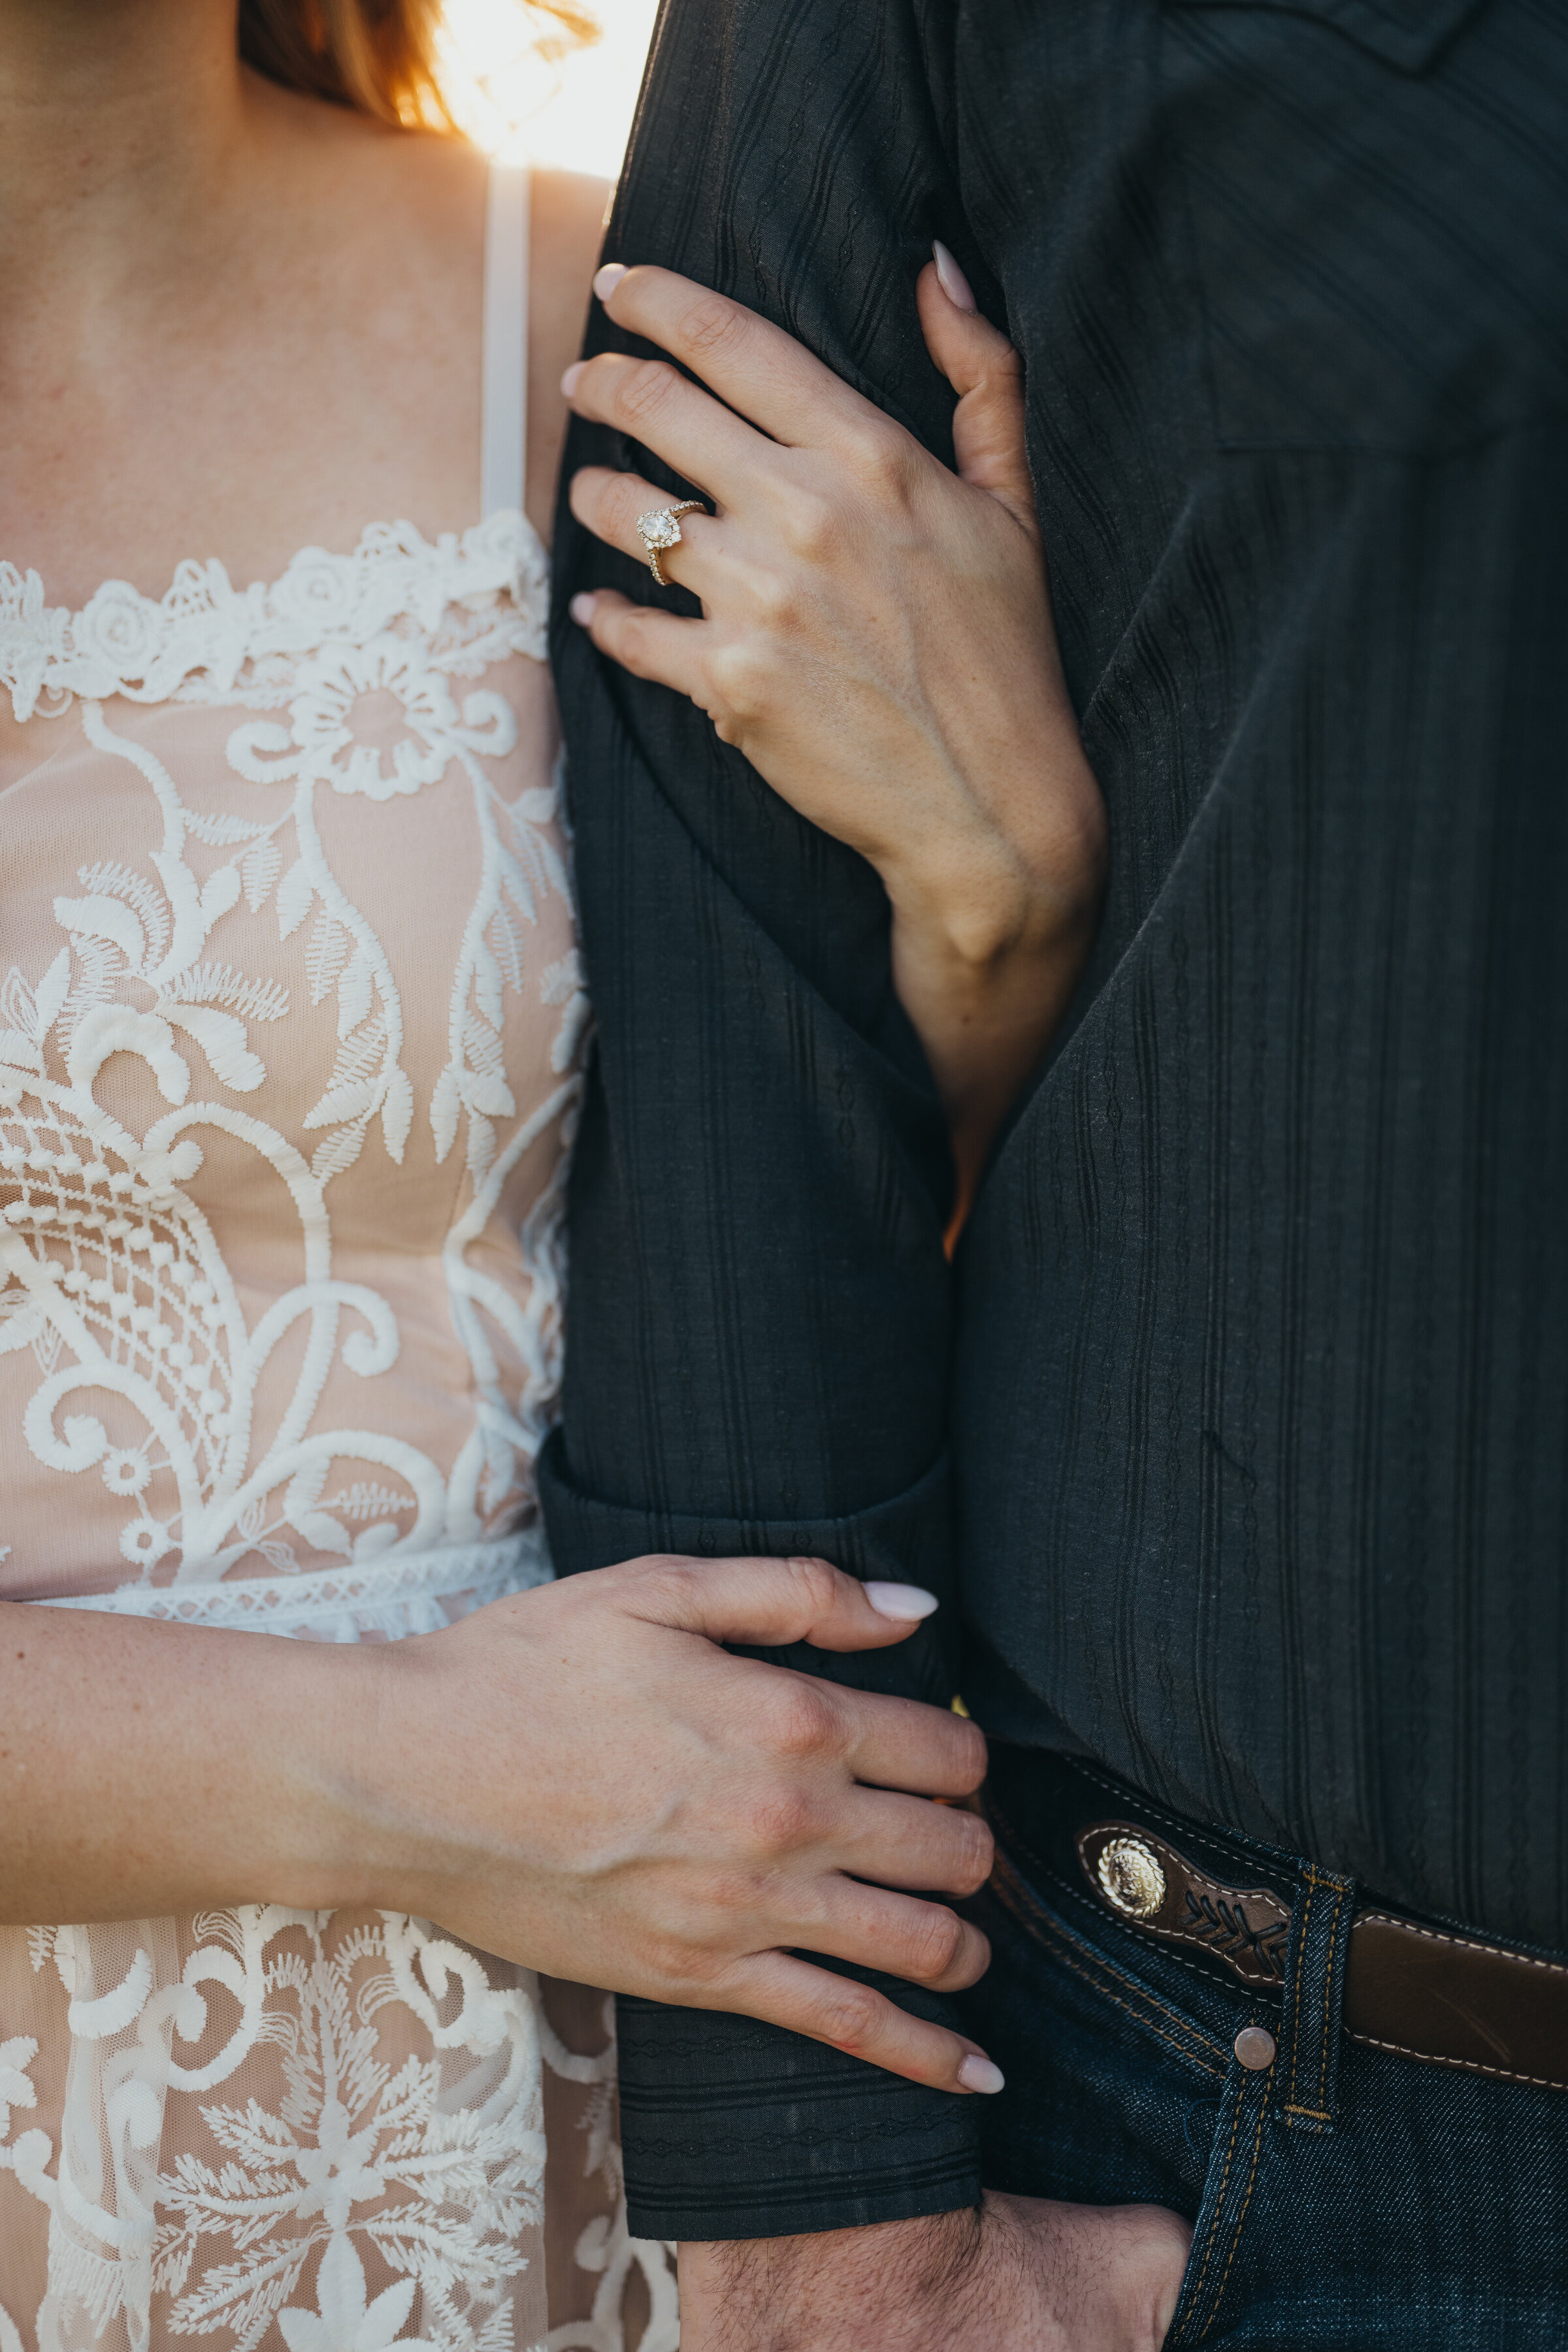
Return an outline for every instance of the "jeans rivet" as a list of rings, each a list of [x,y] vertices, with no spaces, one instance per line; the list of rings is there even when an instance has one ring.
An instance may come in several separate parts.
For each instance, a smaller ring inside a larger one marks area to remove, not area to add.
[[[1250,2024],[1237,2032],[1233,2046],[1235,2057],[1243,2067],[1250,2071],[1263,2071],[1272,2065],[1277,2053],[1277,2043],[1274,2036],[1264,2028]]]

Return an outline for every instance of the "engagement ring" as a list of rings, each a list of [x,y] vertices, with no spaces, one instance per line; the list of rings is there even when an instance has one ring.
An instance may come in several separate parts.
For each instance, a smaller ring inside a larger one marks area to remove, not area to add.
[[[672,506],[649,511],[639,517],[636,527],[644,545],[653,580],[661,587],[671,584],[660,567],[660,553],[681,543],[682,536],[678,518],[689,511],[708,511],[701,500],[690,499]]]

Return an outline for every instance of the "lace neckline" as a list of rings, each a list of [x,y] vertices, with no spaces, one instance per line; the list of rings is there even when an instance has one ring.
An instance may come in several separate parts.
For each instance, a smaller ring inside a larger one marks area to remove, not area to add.
[[[522,512],[507,508],[466,529],[428,541],[408,521],[372,524],[349,555],[309,546],[297,552],[278,580],[236,589],[221,562],[183,561],[162,599],[149,598],[123,581],[106,581],[80,610],[47,604],[40,574],[0,561],[0,678],[17,720],[61,712],[73,699],[270,704],[286,698],[296,663],[331,643],[365,645],[400,623],[434,633],[455,606],[484,637],[482,616],[505,600],[511,607],[502,647],[544,658],[548,563],[537,534]]]

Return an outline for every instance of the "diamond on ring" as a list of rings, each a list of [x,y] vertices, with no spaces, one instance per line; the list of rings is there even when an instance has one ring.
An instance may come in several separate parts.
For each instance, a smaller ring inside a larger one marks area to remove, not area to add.
[[[682,514],[692,511],[706,511],[701,501],[691,499],[668,507],[648,511],[637,519],[636,528],[644,546],[653,580],[660,588],[669,584],[659,562],[660,553],[681,543],[682,538],[679,519]]]

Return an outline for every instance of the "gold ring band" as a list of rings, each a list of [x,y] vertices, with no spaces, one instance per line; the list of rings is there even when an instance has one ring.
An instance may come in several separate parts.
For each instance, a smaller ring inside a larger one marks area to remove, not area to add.
[[[682,536],[678,518],[690,511],[708,511],[702,500],[689,499],[671,506],[648,511],[638,518],[636,527],[643,543],[653,580],[661,588],[670,584],[662,570],[659,559],[661,553],[681,543]]]

